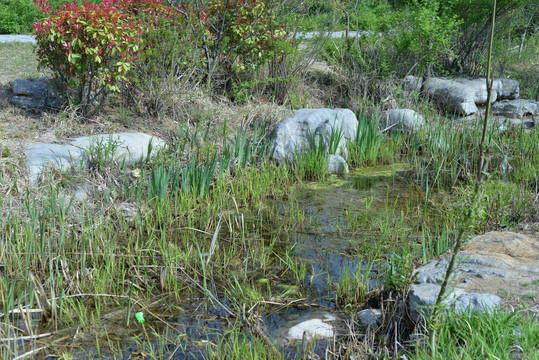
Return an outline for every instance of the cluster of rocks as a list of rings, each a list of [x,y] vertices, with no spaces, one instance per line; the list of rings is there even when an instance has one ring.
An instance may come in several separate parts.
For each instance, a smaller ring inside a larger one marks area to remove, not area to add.
[[[485,78],[469,79],[452,79],[429,77],[423,85],[422,79],[414,76],[407,76],[402,83],[403,89],[407,91],[423,91],[428,97],[432,99],[440,106],[449,112],[464,116],[472,115],[478,112],[480,106],[487,104],[487,87]],[[539,115],[539,101],[519,99],[520,92],[518,80],[509,79],[494,79],[492,84],[491,103],[493,103],[492,110],[492,115],[521,119],[525,116],[535,116]]]
[[[297,155],[311,150],[315,147],[321,147],[325,152],[329,149],[332,137],[338,133],[342,134],[338,144],[336,154],[327,154],[327,173],[344,174],[348,172],[347,160],[348,156],[346,145],[348,141],[355,141],[358,133],[358,121],[354,113],[348,109],[299,109],[289,117],[278,124],[270,136],[272,150],[271,157],[278,162],[286,161],[290,162],[295,160]],[[380,124],[388,131],[414,131],[424,126],[425,122],[422,116],[413,110],[407,109],[394,109],[382,113]]]
[[[272,149],[271,157],[278,162],[294,161],[298,154],[310,151],[315,147],[321,147],[325,152],[329,149],[332,135],[338,132],[342,135],[336,147],[336,154],[327,154],[327,171],[331,173],[348,173],[348,166],[346,162],[348,155],[346,142],[355,140],[357,134],[358,122],[354,113],[348,109],[300,109],[277,125],[270,136]]]

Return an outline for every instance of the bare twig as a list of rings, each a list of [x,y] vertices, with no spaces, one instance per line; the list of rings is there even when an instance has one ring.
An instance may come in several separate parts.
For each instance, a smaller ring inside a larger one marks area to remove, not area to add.
[[[488,160],[485,155],[486,151],[485,146],[486,132],[491,103],[491,97],[493,78],[491,80],[491,63],[493,42],[496,13],[496,0],[493,0],[492,11],[490,39],[487,66],[487,74],[486,78],[487,92],[487,101],[480,147],[480,152],[476,183],[471,204],[466,215],[465,221],[459,230],[451,258],[435,304],[431,315],[432,327],[429,336],[429,342],[431,347],[432,357],[436,354],[435,340],[437,316],[451,276],[453,272],[457,256],[463,244],[464,233],[473,214],[475,204],[479,197],[484,170],[488,163]]]

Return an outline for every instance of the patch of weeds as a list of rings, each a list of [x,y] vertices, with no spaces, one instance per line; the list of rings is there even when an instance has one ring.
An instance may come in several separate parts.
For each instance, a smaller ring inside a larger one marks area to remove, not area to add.
[[[306,263],[301,261],[296,257],[294,256],[294,252],[296,245],[295,243],[284,255],[284,257],[280,258],[281,262],[286,270],[291,276],[292,280],[295,285],[303,285],[305,278],[307,274],[307,268]]]
[[[408,289],[412,282],[413,278],[413,272],[414,268],[413,261],[414,260],[412,254],[405,249],[402,254],[392,253],[388,262],[384,280],[383,279],[384,288],[389,291],[403,289]]]
[[[0,158],[8,158],[12,156],[10,149],[7,147],[3,147],[1,148],[0,149]]]
[[[478,359],[482,358],[513,359],[517,356],[524,359],[535,359],[537,355],[537,345],[539,341],[539,323],[534,315],[525,315],[519,312],[509,312],[496,309],[487,312],[469,312],[458,314],[451,312],[446,313],[445,319],[441,324],[437,337],[435,353],[435,359]],[[406,355],[411,359],[432,359],[432,349],[419,344],[415,351],[411,351]]]
[[[346,307],[362,305],[368,300],[368,296],[370,289],[369,283],[372,267],[372,263],[368,263],[364,269],[359,263],[355,271],[350,271],[349,265],[345,266],[340,272],[338,281],[336,285],[336,304],[341,307]]]
[[[361,113],[358,117],[358,123],[356,135],[354,141],[349,141],[347,145],[348,147],[349,161],[351,165],[355,167],[367,165],[376,165],[378,157],[382,145],[383,137],[378,132],[378,121],[369,118]]]
[[[180,186],[183,192],[192,193],[203,198],[209,191],[212,180],[215,170],[217,167],[217,157],[210,158],[208,154],[205,163],[199,164],[193,159],[181,172],[181,177]]]
[[[98,171],[102,171],[113,164],[115,160],[115,156],[120,146],[122,145],[120,141],[114,139],[112,135],[107,137],[101,136],[95,138],[90,141],[88,150],[86,154],[87,158],[86,159],[88,166],[91,170]]]

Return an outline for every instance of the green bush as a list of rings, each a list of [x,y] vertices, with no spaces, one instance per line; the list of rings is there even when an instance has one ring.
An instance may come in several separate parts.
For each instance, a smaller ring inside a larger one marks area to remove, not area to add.
[[[8,34],[31,33],[34,22],[42,18],[41,13],[31,0],[4,0],[0,5],[0,34]]]
[[[119,92],[119,87],[130,80],[129,76],[135,64],[135,59],[148,43],[143,33],[152,29],[159,16],[166,17],[167,8],[157,1],[150,0],[130,1],[105,1],[98,5],[86,2],[80,5],[74,2],[63,4],[59,10],[53,12],[46,0],[36,1],[46,18],[34,25],[37,44],[37,53],[40,66],[50,68],[65,88],[71,101],[80,107],[80,114],[84,117],[91,117],[99,112],[111,92]]]
[[[288,64],[289,55],[294,53],[297,45],[288,39],[286,29],[277,19],[277,13],[272,4],[263,0],[250,1],[240,0],[229,1],[223,0],[215,0],[199,3],[195,6],[179,5],[174,21],[162,23],[147,35],[152,39],[153,47],[142,54],[137,64],[134,88],[129,89],[128,96],[137,103],[137,107],[147,109],[154,115],[161,115],[165,113],[177,113],[177,107],[185,95],[200,87],[204,88],[208,91],[220,93],[237,103],[248,101],[254,92],[261,88],[275,95],[291,78],[281,76],[283,64]],[[261,79],[260,73],[269,74]]]

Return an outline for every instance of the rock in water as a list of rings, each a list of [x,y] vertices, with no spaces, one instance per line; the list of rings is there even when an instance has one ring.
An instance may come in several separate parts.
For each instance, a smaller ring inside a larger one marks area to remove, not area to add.
[[[286,334],[286,340],[291,341],[301,340],[305,337],[306,340],[311,341],[317,339],[332,338],[334,335],[334,327],[330,324],[328,322],[336,320],[336,318],[332,315],[328,314],[324,316],[324,320],[317,318],[310,319],[299,323],[288,330]]]
[[[328,155],[327,158],[326,169],[327,173],[334,174],[346,174],[350,171],[346,162],[341,156],[337,155]]]

